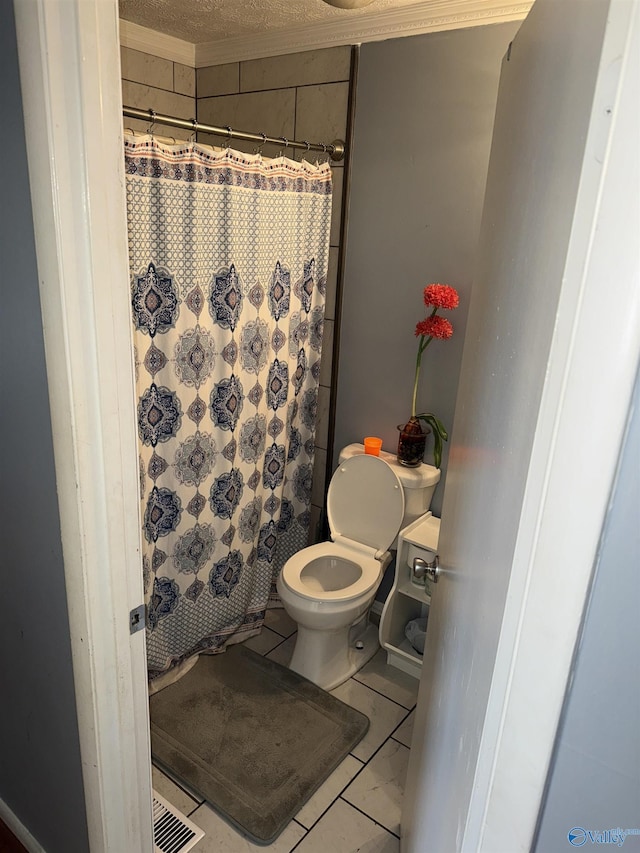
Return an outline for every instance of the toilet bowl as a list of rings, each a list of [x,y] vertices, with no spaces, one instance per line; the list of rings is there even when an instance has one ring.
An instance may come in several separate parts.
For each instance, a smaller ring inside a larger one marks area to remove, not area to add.
[[[302,549],[286,562],[277,581],[277,589],[285,609],[298,624],[297,638],[290,668],[327,690],[333,689],[356,672],[377,650],[376,630],[367,632],[366,617],[391,556],[388,550],[400,529],[405,513],[405,501],[402,483],[392,467],[379,457],[359,453],[344,460],[333,475],[327,495],[327,511],[332,540]]]

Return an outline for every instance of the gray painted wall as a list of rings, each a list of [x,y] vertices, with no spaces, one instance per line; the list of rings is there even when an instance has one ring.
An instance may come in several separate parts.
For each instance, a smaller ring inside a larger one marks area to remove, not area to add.
[[[341,330],[335,436],[336,459],[340,448],[369,434],[383,437],[383,448],[394,453],[397,447],[397,424],[409,419],[417,343],[414,334],[416,322],[425,316],[421,289],[430,282],[453,284],[460,293],[461,307],[447,314],[454,326],[454,336],[448,342],[433,341],[423,359],[418,409],[435,412],[451,431],[472,281],[474,257],[479,233],[501,62],[519,24],[504,24],[420,36],[362,45],[358,80],[350,207]],[[431,507],[440,516],[448,456],[445,445],[442,478]],[[425,461],[433,461],[429,447]]]
[[[3,119],[4,172],[0,216],[0,280],[2,284],[2,305],[0,313],[1,412],[0,419],[0,535],[2,610],[0,625],[0,798],[48,853],[79,853],[88,847],[63,566],[33,230],[12,4],[4,1],[0,22],[0,113]]]
[[[631,420],[622,455],[612,501],[604,527],[591,595],[558,737],[545,803],[541,812],[536,852],[543,853],[576,849],[568,840],[567,832],[576,826],[588,832],[615,829],[640,829],[640,621],[637,614],[640,597],[640,532],[639,519],[640,497],[640,378],[636,384]],[[624,841],[623,850],[640,851],[640,836],[629,836]],[[593,847],[588,837],[583,849]],[[576,842],[583,837],[578,832]]]

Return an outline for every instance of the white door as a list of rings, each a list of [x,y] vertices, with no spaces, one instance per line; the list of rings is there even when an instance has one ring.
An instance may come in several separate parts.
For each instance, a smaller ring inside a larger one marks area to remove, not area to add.
[[[442,516],[440,558],[442,570],[431,609],[402,821],[402,853],[484,850],[497,853],[530,849],[575,642],[627,412],[639,352],[638,221],[638,3],[627,0],[537,0],[503,62],[476,275],[465,345]]]

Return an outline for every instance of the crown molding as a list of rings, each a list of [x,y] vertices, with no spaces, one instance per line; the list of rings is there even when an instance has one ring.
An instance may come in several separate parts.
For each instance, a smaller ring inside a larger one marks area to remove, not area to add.
[[[195,68],[196,52],[196,45],[184,40],[147,28],[121,18],[119,22],[120,40],[121,46],[147,53]]]
[[[280,31],[269,31],[246,36],[225,39],[196,45],[196,68],[350,44],[356,44],[453,29],[523,20],[533,5],[533,1],[506,3],[502,0],[425,0],[410,6],[363,14],[332,21],[302,25]]]
[[[504,0],[424,0],[413,5],[376,12],[347,15],[336,20],[303,24],[283,30],[270,31],[194,44],[121,19],[120,24],[120,41],[122,46],[152,54],[193,67],[205,67],[343,45],[356,44],[433,32],[521,20],[525,18],[533,4],[533,0],[509,3]]]

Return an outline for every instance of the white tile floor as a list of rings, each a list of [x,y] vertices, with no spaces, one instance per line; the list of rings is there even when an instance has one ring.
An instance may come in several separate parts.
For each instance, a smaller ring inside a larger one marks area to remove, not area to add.
[[[275,842],[266,848],[252,843],[233,828],[192,792],[186,792],[154,766],[153,783],[155,789],[205,831],[206,835],[194,848],[195,853],[241,853],[262,850],[271,853],[289,853],[294,850],[304,853],[357,853],[399,853],[400,813],[419,681],[386,664],[386,653],[380,650],[372,660],[352,678],[332,692],[336,697],[366,714],[371,721],[368,733],[298,813]],[[289,662],[294,646],[296,625],[283,610],[270,610],[267,615],[262,633],[245,643],[253,650],[285,665]]]

